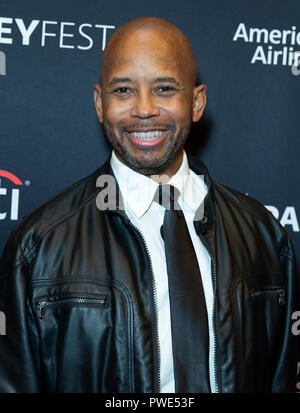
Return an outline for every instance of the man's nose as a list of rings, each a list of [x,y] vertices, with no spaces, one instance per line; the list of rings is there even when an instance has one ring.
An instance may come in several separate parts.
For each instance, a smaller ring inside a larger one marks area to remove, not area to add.
[[[142,119],[146,119],[152,117],[159,116],[160,112],[159,108],[155,102],[155,98],[152,94],[145,92],[142,93],[139,93],[136,95],[134,104],[131,110],[130,115],[133,117],[137,117]]]

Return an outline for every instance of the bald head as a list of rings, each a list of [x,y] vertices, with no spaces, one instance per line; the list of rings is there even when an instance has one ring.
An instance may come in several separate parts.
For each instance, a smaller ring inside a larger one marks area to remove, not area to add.
[[[177,171],[182,161],[183,145],[188,137],[192,122],[198,122],[202,115],[206,101],[206,85],[196,85],[196,66],[192,47],[185,35],[174,25],[162,19],[147,17],[133,20],[124,25],[110,38],[104,53],[101,74],[101,85],[94,85],[94,99],[99,121],[103,123],[107,137],[119,159],[132,169],[146,175],[155,175],[163,172],[170,177]]]
[[[177,64],[181,66],[183,71],[190,77],[192,83],[196,84],[197,74],[196,63],[192,47],[186,36],[173,24],[165,20],[154,17],[142,17],[130,21],[125,24],[112,35],[107,44],[104,52],[101,69],[100,80],[102,84],[106,82],[110,69],[116,57],[123,48],[126,42],[133,40],[144,35],[146,40],[147,34],[152,38],[151,42],[145,40],[145,52],[149,47],[149,54],[151,48],[158,47],[164,47],[166,50],[166,58],[168,54],[173,60],[175,59]]]

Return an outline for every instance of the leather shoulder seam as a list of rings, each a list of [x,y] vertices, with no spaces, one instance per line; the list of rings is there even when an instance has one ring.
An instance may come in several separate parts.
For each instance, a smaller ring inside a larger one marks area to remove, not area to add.
[[[59,217],[53,222],[47,225],[41,232],[38,236],[38,238],[33,244],[28,251],[24,252],[22,248],[21,250],[23,255],[25,259],[30,261],[30,254],[34,254],[33,253],[35,249],[41,241],[50,231],[58,226],[77,213],[87,204],[94,198],[96,197],[96,193],[94,193],[85,200],[80,206],[64,215]]]
[[[241,203],[243,202],[238,203],[235,199],[228,199],[228,197],[226,197],[226,200],[234,204],[248,213],[254,216],[254,217],[262,222],[264,222],[263,218],[262,218],[250,208],[249,208]],[[276,220],[272,213],[262,204],[257,200],[253,198],[248,198],[253,202],[257,203],[257,204],[261,209],[267,215],[273,219]],[[221,194],[222,197],[226,196],[226,195],[219,190],[219,187],[223,188],[223,185],[215,182],[213,184],[214,189]],[[231,192],[231,188],[226,187],[227,190]]]

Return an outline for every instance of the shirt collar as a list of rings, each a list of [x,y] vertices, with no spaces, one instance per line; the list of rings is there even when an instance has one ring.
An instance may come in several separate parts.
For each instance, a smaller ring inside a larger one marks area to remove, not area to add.
[[[157,183],[152,179],[131,169],[119,160],[113,150],[110,162],[114,174],[118,182],[119,187],[125,202],[126,202],[139,219],[144,215],[149,208],[152,202],[159,183]],[[183,151],[183,159],[180,167],[176,173],[167,183],[174,186],[180,191],[183,201],[195,212],[205,196],[205,189],[206,187],[202,179],[197,179],[197,175],[190,170],[187,157],[185,151]]]

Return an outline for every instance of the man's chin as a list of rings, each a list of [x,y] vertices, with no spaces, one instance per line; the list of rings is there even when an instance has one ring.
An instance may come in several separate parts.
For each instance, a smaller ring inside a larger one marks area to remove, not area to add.
[[[151,159],[153,160],[144,159],[138,158],[140,159],[133,158],[127,154],[122,156],[123,162],[129,167],[139,173],[145,175],[154,175],[161,174],[167,169],[169,164],[171,163],[171,159],[165,159],[167,158],[159,159]]]
[[[169,162],[167,162],[160,164],[151,164],[147,165],[143,164],[142,165],[135,162],[132,163],[127,165],[132,169],[135,170],[135,171],[144,175],[154,175],[161,174],[167,169],[168,163]]]

